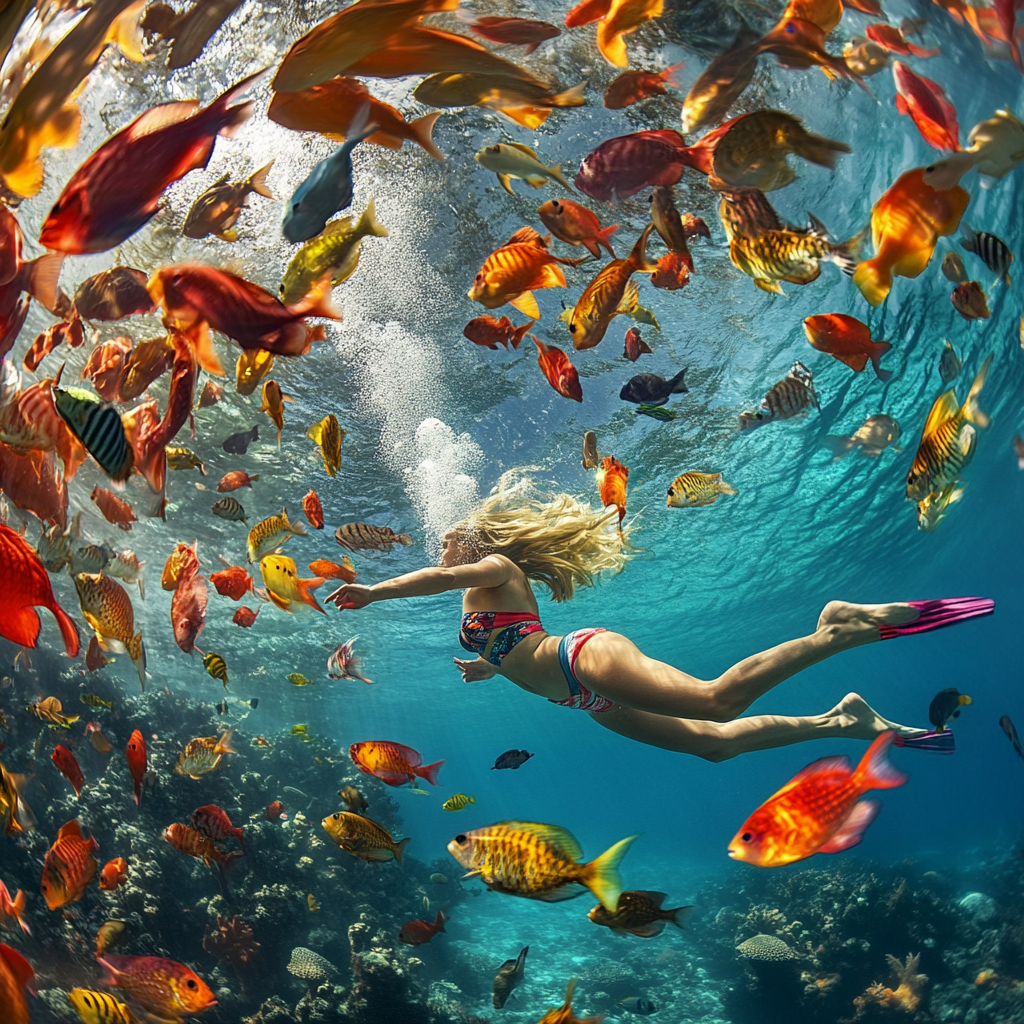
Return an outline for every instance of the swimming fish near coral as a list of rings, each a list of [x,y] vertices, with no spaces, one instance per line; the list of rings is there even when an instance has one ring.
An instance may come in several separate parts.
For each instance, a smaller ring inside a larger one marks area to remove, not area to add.
[[[692,906],[684,906],[668,909],[661,907],[667,895],[662,892],[639,890],[626,890],[621,893],[614,913],[599,904],[590,910],[587,917],[595,924],[606,927],[618,934],[632,934],[641,937],[652,937],[660,934],[669,922],[682,930],[696,908]]]
[[[50,910],[54,910],[80,900],[97,873],[98,862],[92,855],[100,846],[93,837],[85,839],[77,820],[73,820],[60,827],[57,838],[45,856],[41,891]]]
[[[893,347],[889,342],[872,340],[870,329],[861,321],[854,317],[840,313],[810,315],[804,321],[805,333],[810,344],[819,351],[827,353],[857,372],[863,372],[869,359],[878,379],[884,382],[891,379],[892,371],[880,369],[880,358]]]
[[[217,1001],[208,985],[187,966],[165,958],[148,956],[125,956],[107,954],[97,959],[105,971],[102,983],[125,991],[142,1008],[157,1017],[177,1023],[184,1017],[196,1015],[215,1005]]]
[[[416,946],[429,943],[436,934],[445,931],[444,925],[447,919],[442,911],[438,909],[433,924],[419,919],[406,922],[400,929],[398,939],[403,944]]]
[[[301,673],[297,672],[293,672],[286,675],[287,680],[293,685],[300,687],[310,685],[315,685],[315,680],[310,680]]]
[[[314,442],[320,450],[324,463],[324,467],[328,476],[335,476],[340,469],[341,463],[341,448],[346,432],[341,430],[336,416],[332,413],[316,424],[310,427],[306,433],[307,438]]]
[[[219,738],[211,736],[191,740],[180,754],[174,769],[176,774],[198,780],[205,774],[215,770],[221,762],[225,754],[236,752],[230,745],[233,730],[226,730]]]
[[[71,785],[74,790],[76,797],[80,799],[81,790],[84,784],[84,776],[79,763],[72,752],[63,744],[56,746],[51,756],[52,762]]]
[[[225,688],[228,686],[228,676],[226,664],[223,658],[218,654],[214,652],[207,652],[203,657],[203,666],[211,677],[222,681]]]
[[[128,1006],[109,994],[81,988],[73,988],[67,994],[68,1001],[75,1010],[83,1024],[138,1024],[137,1018]]]
[[[147,773],[148,752],[144,737],[139,729],[135,729],[129,739],[126,749],[126,758],[130,773],[134,782],[134,799],[137,807],[140,807],[144,779]]]
[[[65,716],[62,712],[62,704],[60,700],[51,696],[37,702],[30,703],[26,708],[37,718],[51,726],[68,730],[74,722],[78,721],[80,716]]]
[[[522,948],[516,958],[506,960],[499,968],[494,978],[492,988],[492,1005],[497,1009],[503,1008],[509,997],[518,986],[523,981],[526,957],[529,951],[529,945]]]
[[[100,873],[99,888],[104,891],[115,891],[128,880],[128,865],[124,858],[118,857],[106,863]]]
[[[385,861],[395,859],[398,863],[402,863],[404,846],[410,841],[409,837],[396,842],[391,834],[380,825],[363,816],[349,812],[336,812],[322,819],[321,825],[338,847],[358,858],[371,862]]]
[[[438,785],[438,773],[444,760],[423,766],[421,754],[412,748],[392,741],[365,741],[349,745],[350,758],[363,773],[374,775],[387,785],[398,786],[414,782],[417,777],[422,778],[433,785]]]

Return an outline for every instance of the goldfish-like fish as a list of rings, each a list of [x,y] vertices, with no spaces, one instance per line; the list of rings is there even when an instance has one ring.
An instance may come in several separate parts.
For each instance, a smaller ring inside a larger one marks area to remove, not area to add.
[[[615,77],[605,90],[603,102],[606,109],[623,109],[649,97],[668,94],[666,86],[681,88],[681,72],[684,65],[679,63],[657,73],[638,70],[627,70]]]
[[[626,510],[626,494],[629,469],[612,456],[605,456],[602,460],[601,466],[596,475],[596,479],[602,504],[606,508],[614,505],[618,511],[618,525],[621,533],[621,526]]]
[[[777,867],[804,859],[816,853],[838,853],[859,844],[864,832],[877,815],[881,805],[877,800],[858,801],[868,790],[901,787],[909,777],[887,761],[887,753],[896,736],[891,730],[877,737],[854,771],[845,756],[823,758],[809,765],[760,807],[744,824],[730,843],[729,857],[761,867]]]
[[[827,353],[857,372],[863,372],[869,359],[879,380],[888,381],[892,376],[892,372],[880,368],[880,358],[892,348],[891,343],[872,341],[870,329],[861,320],[845,314],[833,313],[829,314],[819,314],[805,318],[804,323],[805,333],[810,344],[819,351]]]
[[[341,445],[347,432],[341,430],[336,416],[332,413],[309,428],[306,433],[307,438],[319,447],[324,463],[324,467],[328,476],[335,476],[340,469],[341,463]]]
[[[310,525],[315,529],[323,529],[324,525],[324,517],[322,504],[315,490],[310,489],[304,497],[302,503],[303,511]]]
[[[633,32],[647,21],[660,17],[664,9],[664,0],[612,0],[607,12],[597,23],[597,45],[605,59],[615,67],[624,68],[628,66],[628,59],[625,42],[623,37]]]
[[[250,476],[246,471],[236,470],[225,474],[218,483],[217,490],[220,493],[225,493],[233,491],[245,486],[251,487],[253,483],[260,478],[259,474]]]
[[[172,445],[166,445],[165,450],[168,468],[175,470],[186,470],[198,468],[202,475],[206,475],[206,464],[193,452],[184,446]]]
[[[115,891],[128,880],[128,865],[124,858],[118,857],[108,862],[100,872],[99,888],[104,891]]]
[[[289,521],[286,509],[282,509],[281,514],[264,519],[255,524],[249,532],[247,544],[247,554],[249,563],[259,561],[265,555],[273,551],[293,536],[308,536],[301,523],[293,523]]]
[[[258,348],[254,348],[243,351],[236,361],[236,390],[239,395],[251,395],[264,377],[273,369],[275,358],[273,352]]]
[[[532,334],[528,335],[538,348],[538,364],[551,386],[563,397],[582,403],[582,389],[577,371],[564,351],[552,345],[548,345]]]
[[[447,919],[442,911],[438,909],[433,924],[419,919],[406,922],[400,929],[398,938],[401,943],[415,946],[429,943],[436,934],[445,931],[444,925]]]
[[[327,579],[341,579],[348,584],[354,582],[358,575],[355,571],[351,559],[347,556],[343,556],[341,565],[325,559],[317,559],[309,564],[309,569],[314,575]]]
[[[235,225],[242,209],[246,207],[248,195],[254,193],[269,199],[275,199],[266,183],[266,178],[273,165],[274,159],[240,182],[230,182],[230,174],[224,175],[199,196],[190,209],[182,229],[182,235],[199,240],[211,234],[228,242],[236,242],[238,235]]]
[[[80,799],[81,790],[84,784],[84,776],[81,768],[73,753],[65,745],[58,745],[54,750],[51,756],[52,762],[72,786],[75,792],[76,798]]]
[[[897,421],[885,414],[878,414],[870,417],[849,437],[829,435],[824,438],[822,443],[831,450],[836,458],[840,458],[852,451],[857,450],[862,454],[871,457],[877,457],[890,445],[895,446],[901,436],[902,432]]]
[[[843,44],[842,58],[851,71],[863,78],[872,76],[881,72],[890,66],[891,58],[887,49],[862,37],[857,36]]]
[[[226,596],[233,600],[238,601],[254,588],[253,578],[245,568],[237,566],[232,566],[210,575],[210,581],[221,596]]]
[[[259,609],[254,611],[245,606],[241,606],[235,612],[232,618],[233,623],[244,628],[250,628],[254,623],[259,613]]]
[[[274,380],[268,380],[263,384],[261,412],[266,412],[274,424],[277,430],[277,444],[279,449],[284,422],[284,403],[293,403],[295,399],[281,391],[279,384]]]
[[[974,126],[968,137],[968,146],[963,150],[936,161],[925,170],[923,182],[931,187],[942,190],[953,188],[967,171],[976,167],[980,174],[1000,179],[1024,161],[1024,126],[1007,107],[998,111],[990,118]]]
[[[517,350],[523,338],[536,322],[531,320],[517,327],[505,315],[498,319],[486,315],[472,319],[464,328],[463,335],[474,344],[496,351],[500,343],[507,351],[510,345],[513,350]]]
[[[537,214],[544,225],[560,240],[574,246],[584,245],[595,258],[599,257],[602,245],[612,258],[616,258],[610,240],[611,236],[618,228],[617,224],[602,229],[596,215],[584,206],[571,200],[562,200],[554,199],[545,203],[538,209]]]
[[[174,769],[176,774],[198,780],[203,775],[216,769],[225,754],[236,752],[230,745],[233,730],[226,730],[219,738],[215,737],[196,738],[190,741],[180,755]]]
[[[910,116],[925,142],[939,151],[956,151],[960,150],[959,137],[959,127],[955,109],[940,86],[932,80],[918,75],[899,60],[893,63],[893,73],[897,90],[895,102],[898,112],[905,116]]]
[[[621,893],[615,910],[612,914],[599,904],[586,915],[595,924],[606,927],[617,934],[631,934],[646,938],[660,934],[669,922],[682,930],[696,908],[692,906],[682,906],[670,909],[661,907],[667,895],[662,892],[635,890],[626,890]]]
[[[404,847],[411,840],[407,838],[396,842],[393,836],[380,825],[361,815],[349,812],[336,812],[322,819],[321,825],[331,838],[342,850],[368,862],[379,862],[393,859],[402,864]]]
[[[80,573],[74,577],[82,612],[88,624],[92,628],[101,647],[105,650],[126,651],[136,667],[142,689],[145,685],[146,656],[141,633],[134,633],[134,611],[129,596],[122,586],[108,576],[97,574]]]
[[[41,891],[50,910],[54,910],[80,900],[97,873],[98,861],[91,855],[100,848],[94,838],[85,839],[77,820],[72,820],[61,827],[56,840],[47,852],[44,863]]]
[[[375,683],[361,674],[361,660],[354,654],[354,645],[359,636],[355,636],[343,643],[332,653],[327,662],[328,676],[333,679],[355,679],[370,685]]]
[[[349,752],[352,761],[363,773],[374,775],[389,786],[400,786],[406,783],[413,783],[416,777],[424,779],[433,785],[438,785],[437,777],[444,760],[423,766],[421,754],[412,748],[392,741],[365,741],[350,745]]]
[[[439,107],[463,107],[475,105],[501,113],[524,127],[537,128],[547,120],[552,109],[583,106],[586,83],[581,83],[559,93],[542,82],[515,74],[503,74],[472,72],[454,73],[442,72],[426,78],[414,90],[414,98],[427,105]],[[513,172],[512,176],[526,177]]]
[[[723,495],[735,495],[737,492],[734,487],[725,481],[721,473],[711,474],[691,471],[679,475],[668,488],[666,503],[667,507],[685,508],[690,507],[703,507],[713,504]]]
[[[125,990],[140,1007],[159,1018],[180,1024],[185,1016],[194,1016],[216,1005],[214,994],[206,983],[188,967],[168,959],[148,956],[126,956],[107,954],[97,958],[106,973],[101,983]]]
[[[524,144],[514,143],[501,143],[480,149],[474,156],[478,163],[487,170],[495,172],[503,188],[514,196],[510,181],[514,177],[524,179],[529,186],[535,188],[542,187],[549,179],[553,179],[569,192],[574,191],[562,174],[558,165],[547,166],[542,163],[534,150]]]
[[[126,531],[132,530],[131,524],[138,521],[131,505],[119,498],[106,488],[96,486],[90,494],[91,499],[97,506],[107,521]]]
[[[259,564],[264,583],[271,600],[275,605],[283,610],[293,614],[298,605],[305,605],[326,614],[313,595],[313,591],[323,585],[325,580],[319,577],[311,579],[300,579],[297,574],[297,567],[293,560],[281,555],[269,555],[262,558]]]

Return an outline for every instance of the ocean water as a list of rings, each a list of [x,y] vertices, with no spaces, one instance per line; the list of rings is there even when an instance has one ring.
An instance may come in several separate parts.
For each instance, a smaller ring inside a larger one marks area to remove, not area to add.
[[[997,724],[1005,713],[1023,726],[1020,517],[1024,488],[1011,439],[1024,430],[1021,274],[990,292],[991,319],[967,322],[953,309],[940,260],[957,250],[986,288],[992,275],[947,237],[919,279],[898,279],[886,304],[873,310],[833,264],[812,284],[768,296],[731,265],[713,191],[691,170],[676,187],[677,205],[706,219],[713,237],[694,246],[695,276],[677,293],[640,287],[661,328],[640,326],[654,353],[632,366],[619,355],[626,318],[616,319],[599,349],[573,355],[585,392],[582,406],[557,396],[537,369],[533,346],[490,352],[463,339],[462,326],[483,311],[464,294],[482,261],[562,189],[514,183],[511,197],[472,158],[484,144],[524,142],[572,178],[582,157],[609,136],[678,125],[680,94],[609,112],[599,98],[612,76],[588,28],[565,33],[524,62],[564,84],[590,81],[587,106],[558,111],[533,132],[476,107],[446,111],[433,131],[443,164],[410,143],[398,152],[363,144],[354,152],[355,214],[372,198],[390,237],[364,240],[358,272],[333,293],[345,316],[306,357],[278,360],[272,375],[291,396],[279,449],[258,396],[226,395],[177,438],[208,463],[208,475],[169,471],[167,520],[144,518],[125,534],[101,519],[88,494],[107,480],[90,460],[68,489],[87,538],[133,549],[145,563],[146,600],[128,587],[149,656],[146,694],[125,655],[95,675],[66,660],[51,616],[30,659],[0,639],[7,769],[34,777],[26,794],[40,821],[29,839],[0,839],[0,880],[26,891],[33,936],[2,935],[34,964],[41,998],[29,1000],[33,1023],[76,1020],[63,993],[72,987],[102,988],[91,954],[96,929],[108,916],[132,922],[123,955],[159,955],[189,964],[219,997],[204,1022],[538,1020],[577,976],[576,1014],[635,1020],[620,1000],[647,995],[656,1021],[722,1024],[878,1019],[1024,1022],[1021,860],[1024,767]],[[363,584],[436,563],[440,537],[512,468],[597,504],[594,476],[580,465],[584,430],[630,469],[628,507],[636,553],[623,572],[559,605],[537,592],[549,633],[596,625],[626,634],[648,654],[706,679],[753,652],[810,632],[828,600],[891,601],[974,594],[995,598],[996,615],[954,629],[850,651],[795,676],[756,702],[748,713],[818,714],[855,690],[891,720],[925,727],[932,695],[952,685],[974,698],[955,725],[956,756],[894,752],[910,783],[880,795],[884,809],[856,850],[771,871],[729,861],[726,847],[747,816],[809,761],[831,754],[863,755],[864,742],[823,740],[713,763],[632,742],[498,679],[465,685],[455,667],[460,594],[291,616],[267,604],[246,632],[230,622],[237,605],[212,591],[200,647],[226,659],[232,697],[260,703],[216,714],[225,690],[175,644],[159,570],[177,542],[197,542],[204,573],[245,561],[246,528],[210,514],[217,479],[236,468],[261,478],[236,494],[253,521],[281,510],[300,520],[302,495],[316,488],[328,529],[285,546],[298,565],[340,555],[330,530],[356,520],[412,533],[414,546],[352,556]],[[218,139],[210,164],[171,187],[153,221],[115,251],[65,261],[63,289],[119,262],[144,269],[195,259],[237,272],[275,292],[294,249],[280,235],[283,202],[335,143],[269,122],[267,83],[254,90],[255,113],[235,139]],[[832,171],[793,159],[800,179],[769,197],[784,218],[799,222],[812,210],[841,239],[867,225],[872,205],[901,172],[936,158],[907,118],[897,115],[889,71],[859,87],[763,60],[734,112],[779,108],[852,147]],[[46,185],[17,211],[30,244],[71,173],[107,137],[149,106],[172,99],[212,99],[234,81],[273,63],[335,4],[249,2],[231,16],[192,66],[168,73],[164,47],[141,66],[109,51],[81,93],[82,133],[75,149],[45,151]],[[445,847],[456,833],[511,818],[556,823],[573,832],[589,860],[624,836],[640,834],[621,866],[626,888],[665,891],[668,906],[695,905],[689,928],[649,939],[615,936],[586,920],[591,897],[552,905],[504,897],[466,880]],[[965,476],[968,489],[935,533],[921,533],[903,486],[928,409],[943,387],[937,365],[946,338],[962,356],[960,398],[988,354],[994,358],[982,402],[992,421]],[[885,2],[888,21],[920,16],[937,57],[910,63],[947,90],[963,134],[1002,106],[1024,113],[1023,78],[935,4]],[[780,5],[677,2],[628,40],[631,68],[684,64],[686,86],[730,39],[738,16],[766,30]],[[129,885],[50,913],[38,892],[43,856],[61,824],[75,817],[99,839],[101,860],[128,858]],[[248,856],[226,897],[214,872],[167,847],[162,829],[212,801],[246,827]],[[405,865],[366,865],[333,848],[319,828],[344,781],[363,787],[375,818],[411,841]],[[235,244],[180,236],[193,200],[225,173],[237,181],[272,158],[271,200],[251,196]],[[855,314],[892,345],[887,384],[809,348],[801,321],[822,311]],[[445,765],[427,797],[355,774],[347,746],[370,738],[398,741]],[[969,174],[967,223],[1021,250],[1022,171],[995,182]],[[811,369],[822,410],[741,435],[737,422],[799,358]],[[634,372],[674,373],[686,366],[689,394],[672,398],[673,422],[640,417],[617,393]],[[883,411],[902,424],[902,450],[834,461],[821,442]],[[853,1003],[875,981],[897,988],[886,957],[913,954],[930,979],[913,1008]],[[235,726],[237,752],[198,783],[171,772],[186,741]],[[262,951],[238,970],[202,949],[203,932],[220,915],[245,919]],[[739,492],[704,509],[665,508],[665,489],[684,470],[720,472]],[[594,268],[567,269],[568,288],[538,291],[540,338],[572,350],[560,308],[577,300]],[[158,787],[136,812],[122,750],[133,728],[146,732]],[[589,202],[625,251],[647,223],[647,192],[609,208]],[[332,412],[346,432],[341,474],[329,479],[305,429]],[[293,946],[312,948],[340,970],[315,996],[285,968]],[[775,974],[733,952],[745,937],[780,935],[798,958]],[[527,978],[503,1011],[489,1005],[492,973],[528,943]],[[327,655],[353,635],[372,685],[325,678]],[[56,738],[22,709],[51,694],[83,719]],[[68,742],[82,762],[87,784],[79,803],[48,760],[53,742]],[[413,950],[395,942],[401,924],[446,909],[446,933]],[[419,117],[414,78],[368,81],[373,95]],[[472,4],[474,11],[563,20],[566,4]],[[99,338],[158,336],[156,316],[99,326]],[[74,382],[90,348],[49,355],[38,377],[67,361],[64,382]],[[240,458],[220,449],[225,436],[258,423],[261,438]],[[88,637],[69,575],[53,574],[54,592]],[[847,9],[829,50],[878,20]],[[95,718],[115,745],[107,759],[90,748],[81,727]],[[519,771],[491,771],[495,756],[514,746],[535,754]],[[53,318],[34,304],[14,359]],[[367,967],[350,926],[369,928],[381,965]],[[76,701],[87,690],[116,701],[115,712],[95,712]],[[274,798],[289,804],[288,822],[266,823],[262,809]],[[458,814],[440,808],[459,791],[477,800]],[[135,476],[122,496],[141,507],[146,486]],[[315,686],[291,687],[290,672],[303,672]],[[307,724],[312,743],[290,734],[294,724]],[[163,408],[168,378],[151,387]]]

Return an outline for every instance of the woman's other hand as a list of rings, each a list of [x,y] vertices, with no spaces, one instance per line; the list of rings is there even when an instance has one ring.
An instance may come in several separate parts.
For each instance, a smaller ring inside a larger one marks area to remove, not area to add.
[[[373,602],[372,587],[355,584],[347,584],[340,587],[323,599],[325,604],[333,603],[340,609],[346,610],[364,608]]]
[[[469,660],[464,660],[457,658],[452,659],[462,674],[464,682],[469,683],[488,679],[497,674],[497,669],[488,662],[480,658]]]

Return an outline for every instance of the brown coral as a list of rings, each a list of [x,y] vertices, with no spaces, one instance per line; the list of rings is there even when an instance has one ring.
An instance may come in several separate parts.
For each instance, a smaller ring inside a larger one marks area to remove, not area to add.
[[[253,941],[253,930],[238,916],[227,919],[217,915],[217,930],[212,930],[207,924],[203,941],[203,948],[223,962],[235,967],[248,965],[259,955],[260,943]]]
[[[875,1005],[912,1014],[920,1004],[923,986],[928,982],[928,977],[917,972],[921,954],[914,955],[908,954],[904,963],[891,955],[887,954],[888,965],[899,983],[895,991],[876,982],[869,987],[862,996],[856,997],[854,1001],[858,1017],[862,1016],[870,1007]]]
[[[782,962],[795,959],[796,955],[790,947],[782,940],[775,936],[763,934],[759,934],[739,944],[736,948],[737,954],[749,960],[763,962]]]

